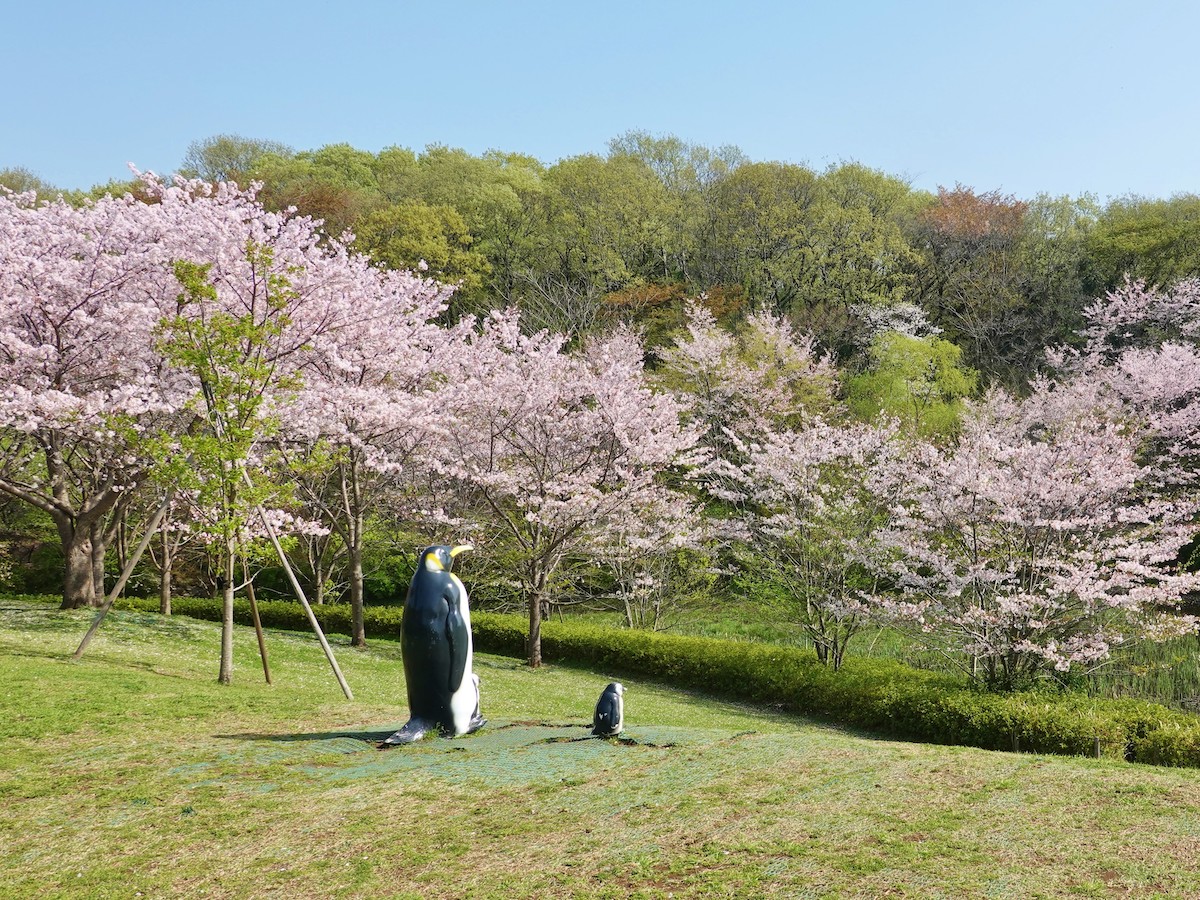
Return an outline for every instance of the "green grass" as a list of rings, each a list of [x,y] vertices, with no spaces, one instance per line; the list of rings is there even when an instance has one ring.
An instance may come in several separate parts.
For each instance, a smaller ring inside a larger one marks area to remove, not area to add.
[[[1187,897],[1199,894],[1200,787],[1191,771],[884,741],[760,710],[628,681],[629,742],[580,740],[607,673],[560,667],[531,671],[509,659],[481,654],[477,662],[490,727],[473,736],[381,752],[371,744],[406,719],[399,648],[386,640],[353,652],[339,638],[334,648],[357,699],[345,701],[312,637],[293,633],[268,633],[275,685],[263,685],[252,634],[239,628],[234,686],[216,685],[218,627],[210,623],[114,612],[81,663],[69,661],[89,616],[6,598],[0,604],[0,897],[915,897]]]

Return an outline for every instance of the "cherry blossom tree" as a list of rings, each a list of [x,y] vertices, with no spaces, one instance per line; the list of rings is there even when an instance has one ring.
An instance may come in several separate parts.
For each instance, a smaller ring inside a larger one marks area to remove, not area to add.
[[[262,409],[269,416],[296,387],[277,390],[299,373],[316,337],[349,329],[379,297],[404,309],[424,302],[402,278],[390,279],[335,241],[326,241],[309,218],[266,212],[251,193],[231,185],[181,181],[167,186],[148,173],[140,179],[151,203],[129,196],[103,199],[78,208],[60,202],[38,204],[32,195],[0,195],[0,491],[47,512],[58,528],[66,560],[64,606],[96,604],[103,590],[103,561],[116,519],[158,463],[183,449],[170,438],[196,426],[203,387],[195,370],[175,364],[163,353],[164,322],[217,311],[250,327],[272,318],[278,326],[265,361],[273,372]],[[180,302],[188,293],[178,277],[180,264],[204,268],[204,298]],[[286,292],[265,289],[272,280],[286,281]]]
[[[894,476],[900,457],[896,423],[835,425],[816,420],[803,430],[765,431],[749,443],[739,443],[738,457],[713,460],[706,468],[711,491],[719,498],[736,504],[741,512],[737,519],[747,548],[741,555],[749,577],[782,590],[784,615],[799,624],[812,641],[820,661],[836,670],[841,666],[847,645],[872,614],[871,598],[877,594],[879,575],[889,554],[880,536],[888,525],[899,482]]]
[[[641,344],[627,331],[590,343],[582,354],[564,353],[565,337],[544,332],[523,336],[516,314],[493,313],[472,338],[441,406],[450,419],[439,464],[441,473],[463,488],[484,543],[512,554],[529,615],[528,658],[531,668],[541,664],[540,633],[542,619],[565,560],[592,556],[607,533],[625,528],[671,496],[661,479],[666,470],[683,462],[697,440],[697,432],[680,424],[681,406],[673,397],[652,391],[645,382]]]
[[[31,195],[0,195],[0,490],[47,513],[59,531],[65,562],[64,607],[98,604],[103,594],[103,560],[117,520],[145,476],[149,461],[139,448],[139,437],[146,429],[172,428],[185,388],[177,374],[164,369],[154,350],[154,329],[180,290],[169,267],[171,245],[177,245],[160,209],[127,198],[109,198],[77,210],[62,202],[37,205]]]
[[[1129,426],[1139,434],[1137,453],[1143,495],[1154,498],[1159,515],[1177,529],[1195,549],[1195,538],[1200,529],[1200,493],[1196,491],[1200,470],[1200,279],[1186,279],[1168,289],[1153,289],[1140,282],[1128,280],[1119,288],[1099,298],[1086,310],[1081,349],[1056,348],[1047,355],[1062,378],[1089,385],[1119,406]],[[1196,568],[1195,556],[1188,563]]]
[[[345,328],[315,337],[307,351],[303,371],[306,387],[284,411],[285,429],[284,452],[304,502],[338,534],[347,553],[349,594],[352,611],[352,645],[365,644],[363,617],[363,556],[367,517],[384,501],[406,503],[397,477],[443,427],[436,392],[451,361],[463,350],[464,328],[440,328],[432,322],[445,308],[451,289],[407,272],[386,272],[375,276],[383,290],[359,296],[356,320]]]
[[[728,432],[744,434],[765,427],[795,427],[831,408],[838,375],[832,357],[818,355],[813,337],[797,332],[782,319],[765,313],[752,314],[737,335],[719,326],[712,314],[698,302],[687,306],[687,328],[672,347],[661,351],[660,383],[688,404],[691,421],[705,428],[704,445],[718,452],[728,449]]]
[[[620,603],[626,627],[656,631],[662,629],[696,597],[705,595],[715,579],[715,565],[710,555],[710,542],[696,498],[677,492],[664,492],[661,496],[645,504],[638,514],[613,523],[599,535],[592,556],[603,568],[605,576],[611,580],[612,598]]]
[[[1148,478],[1155,480],[1161,491],[1176,500],[1186,499],[1200,471],[1200,279],[1188,279],[1167,290],[1151,289],[1141,282],[1127,281],[1121,288],[1097,299],[1085,312],[1084,347],[1077,351],[1058,349],[1050,353],[1050,361],[1069,377],[1103,385],[1145,432],[1145,441],[1139,449],[1139,459]]]
[[[895,428],[832,424],[847,414],[834,398],[839,384],[832,359],[818,355],[813,339],[767,313],[751,315],[736,335],[720,327],[702,305],[691,305],[686,333],[662,355],[662,379],[686,403],[693,421],[706,427],[703,443],[708,459],[694,472],[693,481],[721,504],[716,528],[747,578],[770,585],[772,595],[782,598],[781,614],[801,625],[812,640],[822,661],[839,668],[848,642],[862,625],[874,587],[874,576],[863,560],[876,550],[875,534],[887,520],[886,488],[890,483],[876,474],[892,462]]]
[[[197,415],[196,425],[182,434],[163,436],[179,448],[179,453],[167,453],[159,468],[173,487],[191,490],[195,511],[205,520],[205,530],[220,551],[223,600],[222,637],[219,682],[228,684],[232,680],[233,626],[236,562],[240,554],[245,565],[247,541],[255,515],[277,493],[271,480],[252,462],[259,443],[274,434],[278,421],[264,412],[280,393],[300,387],[297,375],[281,366],[289,319],[285,310],[296,297],[286,276],[273,270],[273,250],[249,243],[245,254],[252,267],[252,286],[248,307],[235,313],[222,309],[216,287],[211,280],[211,264],[201,265],[181,260],[174,262],[174,273],[183,290],[177,298],[178,314],[161,322],[159,347],[167,363],[196,378],[199,384],[198,396],[187,406]]]
[[[997,391],[971,407],[955,444],[944,448],[916,444],[900,474],[908,494],[898,503],[884,541],[898,556],[885,570],[895,593],[878,598],[881,608],[901,624],[907,624],[990,688],[1011,689],[1049,670],[1064,671],[1106,660],[1114,647],[1141,634],[1182,633],[1195,628],[1195,619],[1171,614],[1183,593],[1195,587],[1198,579],[1171,564],[1186,537],[1155,499],[1141,492],[1143,472],[1135,460],[1139,437],[1094,381],[1061,385],[1042,381],[1024,402]]]

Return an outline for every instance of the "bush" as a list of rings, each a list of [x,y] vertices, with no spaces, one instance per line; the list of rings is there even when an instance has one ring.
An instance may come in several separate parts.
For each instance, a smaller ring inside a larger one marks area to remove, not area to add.
[[[1200,728],[1193,723],[1170,721],[1161,723],[1159,727],[1131,741],[1131,757],[1137,761],[1156,765],[1200,767]]]
[[[1094,755],[1098,738],[1102,755],[1150,764],[1200,767],[1200,717],[1146,701],[1089,699],[1078,695],[1041,693],[990,694],[967,686],[949,675],[917,670],[891,660],[852,658],[837,673],[819,663],[811,650],[775,645],[672,635],[583,624],[544,622],[541,649],[546,662],[586,665],[627,677],[640,677],[733,700],[757,703],[862,729],[924,742],[1065,755]],[[522,616],[475,612],[471,617],[476,648],[482,652],[517,657],[525,656],[525,622]],[[258,604],[264,626],[308,631],[309,623],[301,605],[293,601],[263,601]],[[366,607],[363,618],[368,637],[398,639],[401,607]],[[350,634],[350,608],[346,603],[312,607],[323,631]],[[177,614],[220,621],[220,600],[180,598],[172,606]],[[124,598],[118,608],[157,611],[158,599]],[[235,621],[251,624],[248,601],[235,601]]]

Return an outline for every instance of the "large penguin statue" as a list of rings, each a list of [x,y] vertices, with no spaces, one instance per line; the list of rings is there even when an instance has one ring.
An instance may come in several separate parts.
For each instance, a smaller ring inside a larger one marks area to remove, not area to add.
[[[609,683],[600,696],[595,708],[594,713],[592,734],[601,737],[616,737],[624,730],[624,722],[623,699],[624,689],[622,684],[618,682]]]
[[[401,648],[407,686],[410,719],[400,730],[384,741],[384,746],[414,743],[433,730],[447,736],[456,736],[476,731],[487,722],[480,714],[479,679],[472,671],[473,652],[467,590],[461,580],[450,571],[454,556],[472,548],[470,544],[453,547],[440,545],[426,548],[421,554],[405,600],[401,629]]]

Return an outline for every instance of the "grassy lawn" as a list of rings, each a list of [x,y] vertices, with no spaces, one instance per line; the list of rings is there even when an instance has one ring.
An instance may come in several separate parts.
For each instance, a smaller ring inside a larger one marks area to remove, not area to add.
[[[264,685],[252,633],[240,628],[234,686],[217,686],[218,626],[128,612],[111,616],[81,663],[69,659],[90,617],[0,597],[0,897],[722,897],[1200,897],[1200,782],[1193,771],[882,741],[819,724],[626,680],[628,735],[623,743],[585,739],[593,702],[612,674],[557,667],[531,671],[502,656],[477,656],[489,728],[474,736],[379,752],[373,745],[406,719],[398,645],[380,640],[363,652],[334,644],[356,700],[345,701],[311,635],[268,633],[274,686]]]

